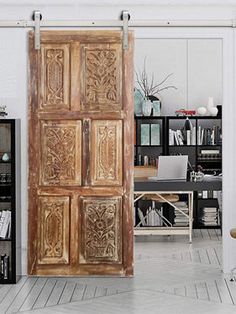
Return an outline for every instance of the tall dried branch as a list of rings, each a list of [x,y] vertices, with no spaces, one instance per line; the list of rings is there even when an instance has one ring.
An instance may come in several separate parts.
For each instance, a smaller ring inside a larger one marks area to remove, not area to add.
[[[148,79],[148,77],[146,69],[146,58],[145,56],[144,61],[143,70],[140,72],[135,71],[136,75],[137,82],[143,93],[146,98],[150,95],[156,95],[161,91],[166,90],[171,88],[176,89],[177,89],[175,86],[171,85],[169,85],[161,87],[169,78],[169,77],[173,75],[173,73],[168,74],[160,83],[154,85],[154,81],[155,81],[154,77],[154,73],[152,73],[150,82]]]

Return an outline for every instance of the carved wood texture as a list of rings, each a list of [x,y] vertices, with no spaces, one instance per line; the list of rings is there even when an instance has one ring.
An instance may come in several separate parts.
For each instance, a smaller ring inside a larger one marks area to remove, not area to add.
[[[48,110],[69,110],[70,106],[69,102],[70,70],[70,54],[69,45],[57,45],[42,45],[41,51],[42,53],[42,67],[41,86],[42,98],[41,109]]]
[[[91,159],[92,167],[91,165],[92,173],[92,185],[122,185],[122,163],[123,165],[122,156],[122,120],[94,120],[92,123],[92,154]]]
[[[81,181],[81,121],[59,121],[55,122],[47,121],[41,121],[41,158],[42,162],[41,165],[41,185],[80,185]]]
[[[120,56],[121,52],[120,45],[105,45],[107,44],[93,45],[90,44],[83,47],[83,60],[84,78],[83,76],[84,85],[82,89],[84,102],[82,108],[86,111],[112,111],[121,110],[121,104],[120,100],[121,90],[121,77],[120,64],[121,66]]]
[[[82,206],[81,210],[82,216],[82,243],[81,243],[83,255],[83,261],[81,258],[81,262],[89,263],[112,262],[117,263],[121,262],[121,215],[122,209],[121,202],[121,198],[90,198],[82,200]]]
[[[28,265],[29,275],[132,275],[133,268],[132,241],[132,170],[130,166],[133,162],[133,140],[131,132],[133,132],[132,81],[132,39],[129,44],[130,50],[122,51],[122,32],[101,31],[67,32],[46,31],[41,33],[41,52],[34,50],[34,36],[30,34],[30,80],[29,167],[29,243]]]
[[[69,236],[70,232],[69,227],[69,197],[39,197],[39,215],[40,219],[39,230],[40,235],[39,236],[40,239],[39,244],[39,264],[56,264],[60,263],[64,264],[68,264],[69,260]]]

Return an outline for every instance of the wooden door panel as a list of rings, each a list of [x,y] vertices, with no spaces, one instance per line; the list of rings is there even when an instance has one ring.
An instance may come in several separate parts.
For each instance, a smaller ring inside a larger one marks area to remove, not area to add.
[[[41,121],[41,151],[40,174],[40,184],[44,186],[51,185],[57,185],[61,186],[72,185],[80,185],[81,183],[81,121],[65,121],[61,120],[57,121],[45,121]]]
[[[91,150],[91,184],[94,186],[113,186],[122,185],[123,158],[122,149],[123,142],[122,139],[122,120],[92,120],[91,141],[92,145]]]
[[[122,78],[121,53],[122,49],[120,44],[112,44],[98,43],[96,44],[91,44],[81,45],[82,62],[81,81],[81,96],[82,110],[87,112],[91,111],[108,112],[118,111],[122,109]]]
[[[80,212],[81,218],[80,222],[81,240],[80,247],[81,247],[79,260],[79,264],[119,263],[122,263],[122,201],[121,197],[101,197],[83,197],[80,202]]]
[[[70,110],[70,44],[42,44],[41,53],[41,94],[40,109],[49,111],[64,110]]]
[[[29,230],[28,253],[28,272],[32,275],[106,275],[131,276],[133,272],[132,174],[133,154],[133,66],[132,62],[133,36],[129,33],[129,50],[122,50],[122,31],[41,31],[41,51],[34,50],[34,32],[30,34],[29,46],[30,56],[30,72],[29,85],[30,91],[29,138]]]
[[[39,234],[38,261],[39,264],[69,264],[69,250],[70,228],[70,201],[69,197],[65,196],[39,196],[39,220],[40,222],[38,226],[39,230]]]

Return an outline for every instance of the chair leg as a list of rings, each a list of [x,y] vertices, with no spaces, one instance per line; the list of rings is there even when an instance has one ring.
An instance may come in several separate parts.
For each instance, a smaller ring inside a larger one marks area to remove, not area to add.
[[[236,268],[235,266],[232,270],[231,268],[230,276],[230,278],[231,276],[230,281],[236,281],[234,274],[234,272],[236,269]]]

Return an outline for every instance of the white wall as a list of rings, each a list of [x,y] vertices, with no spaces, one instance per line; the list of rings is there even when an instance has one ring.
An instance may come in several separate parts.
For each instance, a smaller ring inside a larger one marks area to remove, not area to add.
[[[176,109],[195,109],[201,106],[206,106],[209,95],[214,97],[215,104],[222,104],[222,39],[137,39],[135,42],[135,57],[134,59],[135,69],[138,74],[143,71],[144,61],[146,58],[145,67],[151,84],[152,74],[154,75],[154,83],[157,84],[163,80],[169,74],[174,73],[162,86],[173,85],[178,89],[169,89],[165,90],[160,93],[162,102],[162,115],[174,115]],[[135,76],[136,85],[138,89],[137,77]]]
[[[92,0],[39,0],[35,1],[25,0],[20,1],[12,0],[0,0],[0,20],[15,19],[30,19],[33,10],[38,9],[42,12],[44,19],[117,19],[124,8],[130,11],[132,19],[219,19],[230,19],[236,17],[236,13],[233,0],[218,1],[210,0],[174,0],[170,1],[158,0],[120,0],[117,5],[113,0],[96,1]],[[23,272],[26,272],[27,236],[27,127],[27,29],[0,29],[0,103],[5,103],[8,107],[9,117],[21,118],[22,122],[22,219]],[[195,30],[200,36],[195,36],[195,40],[190,42],[189,37],[181,35],[186,33],[186,29],[162,29],[154,30],[147,28],[137,30],[138,39],[144,38],[155,32],[155,38],[160,34],[162,43],[165,41],[165,33],[170,40],[172,34],[176,41],[169,40],[168,45],[175,44],[178,49],[175,48],[177,62],[177,56],[181,63],[175,62],[166,69],[176,73],[179,95],[173,91],[169,94],[164,95],[166,109],[169,103],[177,104],[176,97],[180,97],[179,102],[195,106],[203,102],[212,86],[222,85],[219,80],[213,82],[205,90],[204,80],[209,83],[210,72],[206,70],[202,76],[203,67],[195,67],[196,75],[192,74],[191,66],[197,62],[196,58],[201,58],[202,62],[206,65],[204,48],[211,54],[207,62],[212,62],[211,69],[216,61],[221,58],[221,52],[217,49],[217,56],[212,54],[214,47],[208,44],[204,47],[200,47],[197,38],[204,38],[205,29]],[[227,198],[227,205],[224,209],[227,214],[224,224],[224,269],[226,273],[236,262],[236,242],[229,238],[229,228],[236,225],[236,214],[233,195],[235,186],[232,184],[235,173],[226,169],[224,180]],[[232,85],[230,90],[225,85],[223,90],[228,91],[230,95],[224,92],[224,105],[232,107],[232,98],[230,93],[235,90],[232,70],[236,71],[233,67],[232,44],[228,44],[224,49],[223,57],[230,56],[229,75],[224,70],[224,81]],[[228,137],[227,143],[234,143],[233,133],[235,133],[234,118],[228,114],[229,122],[225,123],[226,133]],[[226,148],[229,152],[227,159],[229,167],[233,167],[233,149]],[[233,42],[235,34],[233,30],[228,30],[227,42]],[[161,44],[159,54],[159,58],[164,57],[165,45]],[[157,65],[165,73],[165,68],[156,58]],[[221,100],[220,88],[215,97]],[[221,70],[217,67],[217,77],[221,77]],[[185,67],[184,73],[181,77],[181,64]],[[213,39],[215,45],[220,46],[219,41]],[[188,42],[188,52],[183,48]],[[171,61],[171,52],[168,52],[168,57]],[[137,59],[142,57],[142,52]],[[156,39],[153,44],[157,45]],[[155,48],[158,54],[158,47]]]

